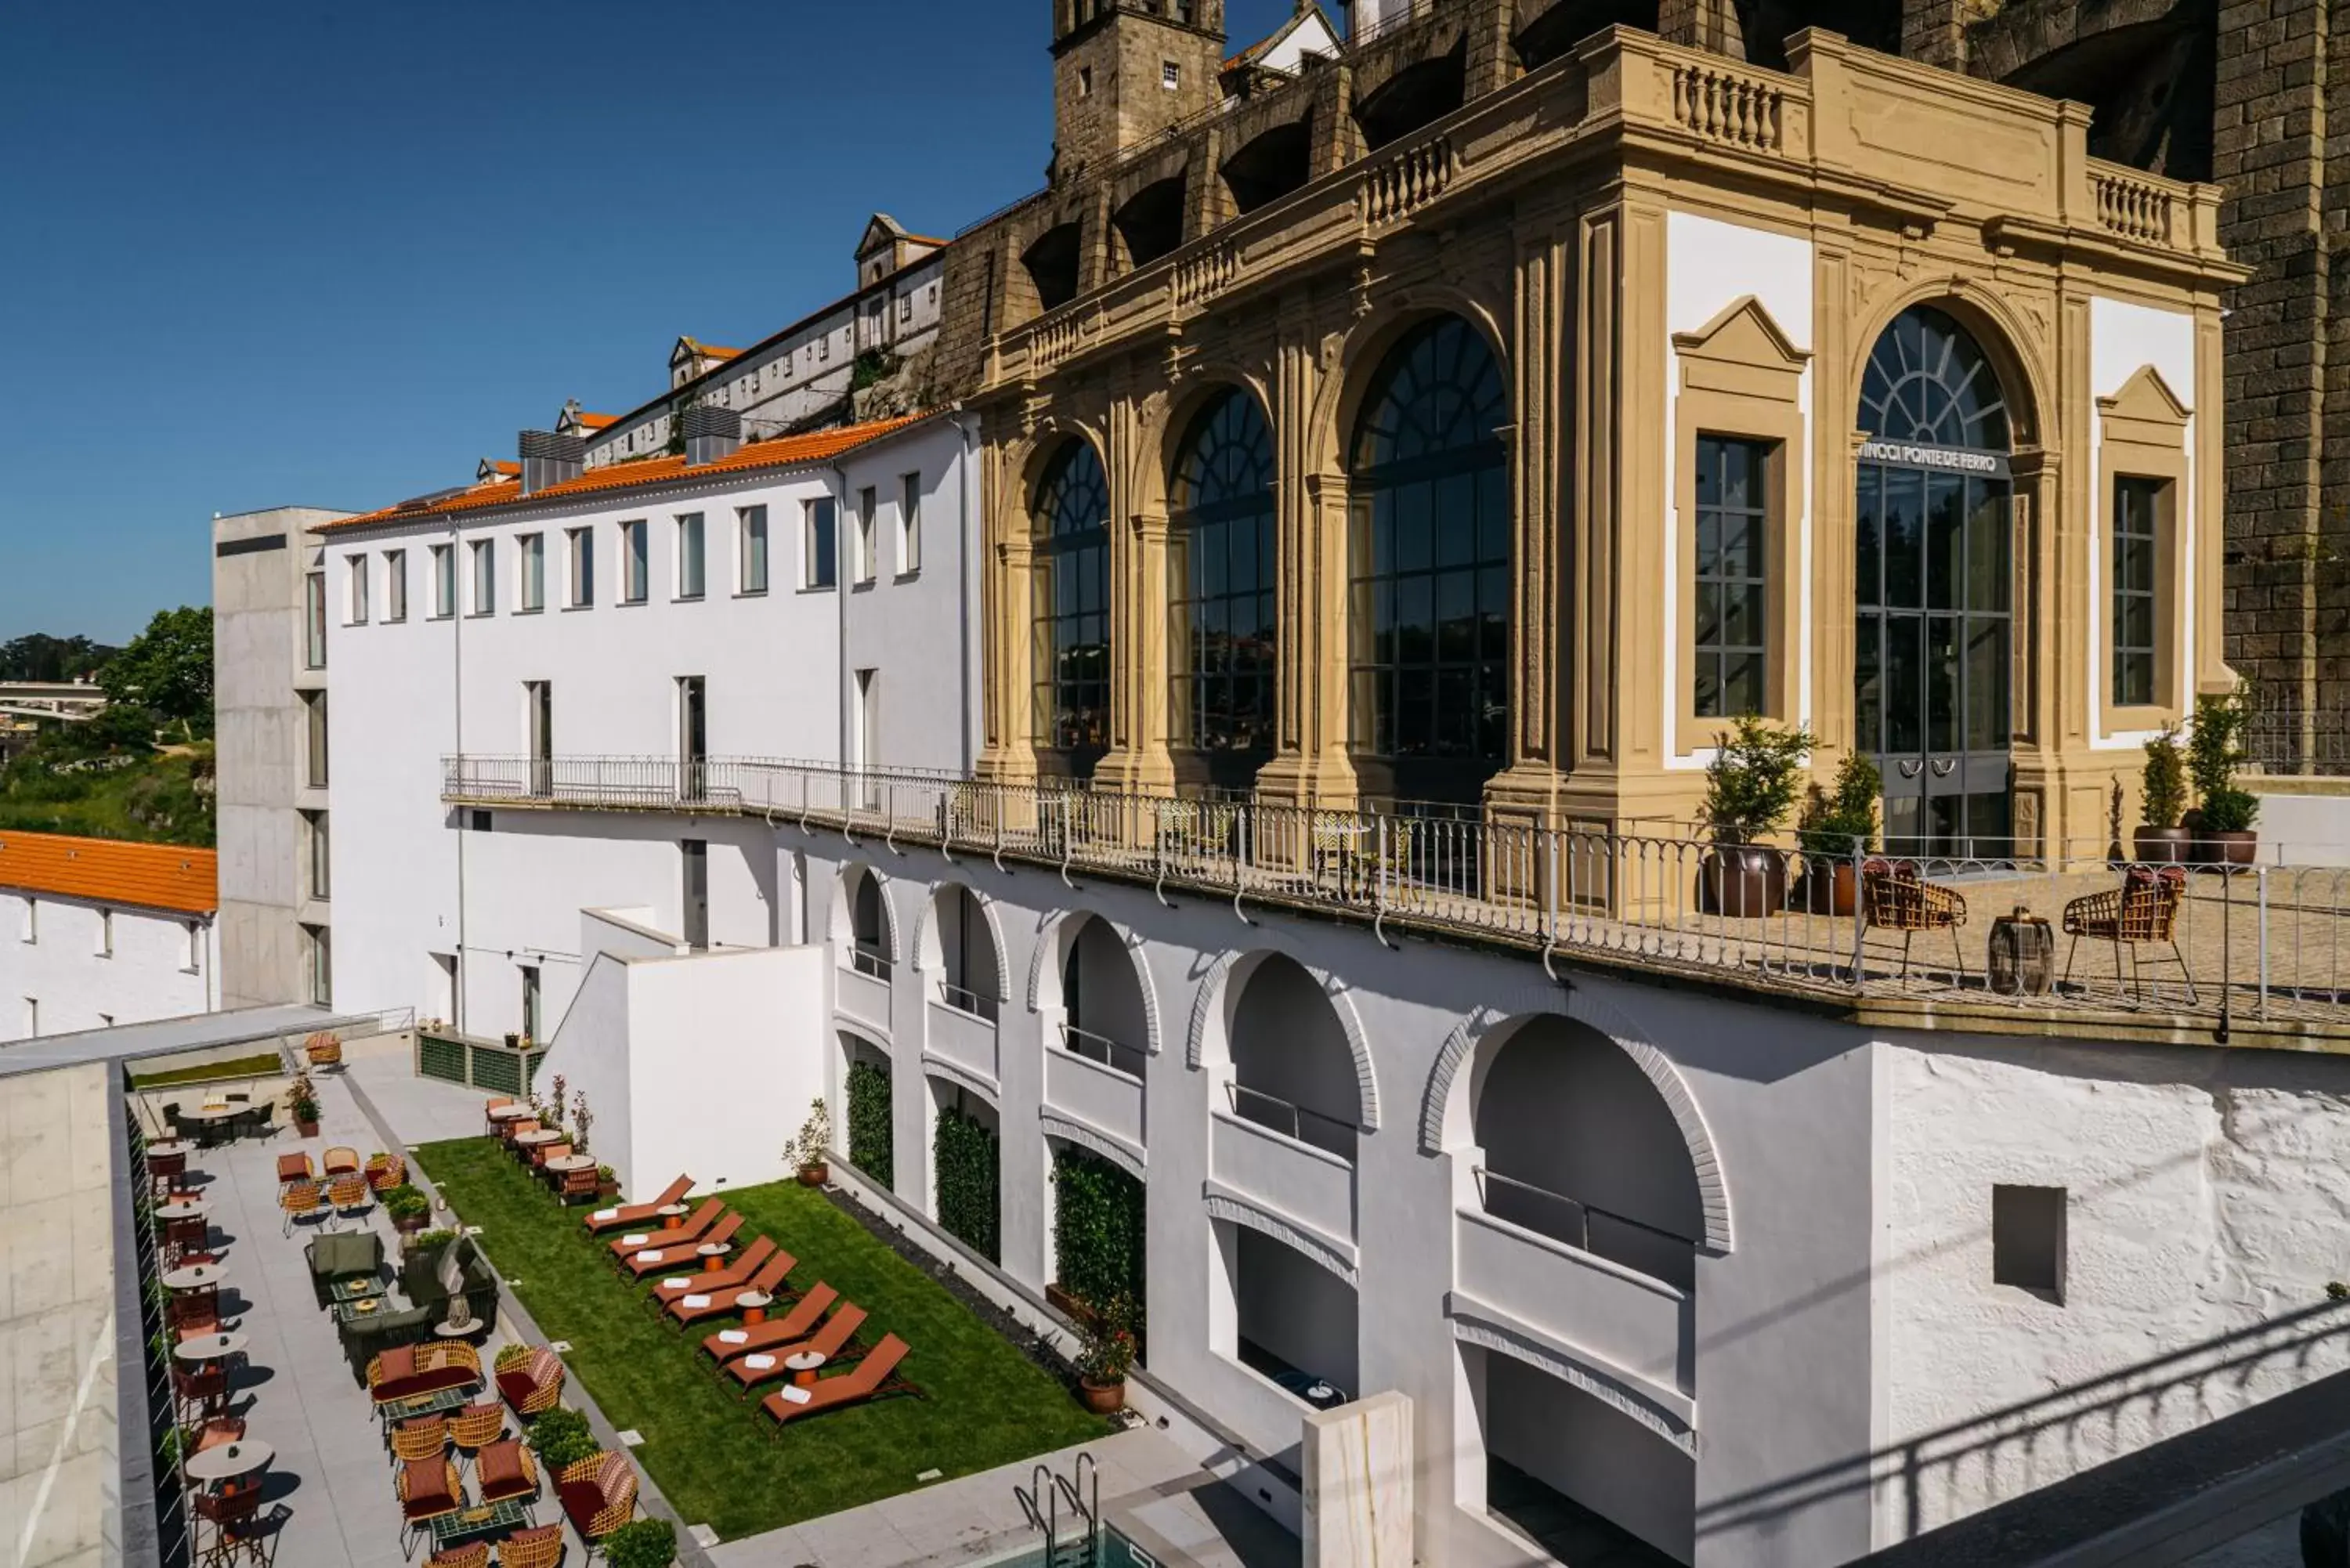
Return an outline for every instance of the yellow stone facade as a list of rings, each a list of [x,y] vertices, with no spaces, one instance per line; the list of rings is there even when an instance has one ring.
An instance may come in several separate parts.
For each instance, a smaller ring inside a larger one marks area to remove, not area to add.
[[[1692,455],[1700,431],[1768,444],[1764,711],[1814,729],[1822,779],[1856,741],[1856,498],[1861,380],[1879,336],[1908,308],[1930,305],[1971,335],[1995,370],[2010,412],[2013,593],[2006,742],[2018,845],[2107,836],[2116,784],[2134,794],[2143,735],[2233,679],[2220,659],[2220,294],[2243,275],[2217,245],[2218,189],[2162,181],[2087,157],[2087,110],[1856,47],[1816,29],[1794,37],[1784,75],[1616,27],[1530,73],[1496,72],[1448,113],[1370,151],[1336,142],[1299,189],[1236,217],[1202,197],[1179,249],[1124,271],[1097,245],[1077,297],[1043,312],[1018,273],[1043,213],[1109,215],[1109,196],[1058,187],[963,242],[994,278],[975,396],[986,427],[986,774],[1009,782],[1090,768],[1095,787],[1170,793],[1187,777],[1169,722],[1170,472],[1195,410],[1233,386],[1259,399],[1273,433],[1277,553],[1274,747],[1253,780],[1260,799],[1343,808],[1395,792],[1388,762],[1357,744],[1348,680],[1349,452],[1367,387],[1398,338],[1440,314],[1470,323],[1503,372],[1510,540],[1506,751],[1482,788],[1488,814],[1613,831],[1687,832],[1719,720],[1698,717],[1690,699]],[[1109,554],[1109,722],[1098,760],[1040,748],[1032,716],[1035,496],[1042,473],[1069,441],[1090,443],[1107,475]],[[2113,478],[2126,472],[2170,481],[2158,542],[2159,700],[2124,707],[2110,701]],[[1330,100],[1333,64],[1289,90]]]

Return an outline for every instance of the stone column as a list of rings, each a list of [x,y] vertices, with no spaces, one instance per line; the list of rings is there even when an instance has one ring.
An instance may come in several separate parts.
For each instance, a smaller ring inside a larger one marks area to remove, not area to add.
[[[1325,437],[1314,425],[1324,374],[1314,333],[1286,335],[1277,349],[1271,415],[1276,446],[1276,754],[1257,774],[1259,794],[1285,803],[1352,808],[1357,779],[1348,751],[1347,483],[1343,468],[1325,461]]]
[[[1511,630],[1509,763],[1486,787],[1487,805],[1501,815],[1547,822],[1554,805],[1559,773],[1561,640],[1574,616],[1564,595],[1562,488],[1569,482],[1570,465],[1561,460],[1561,441],[1573,433],[1563,382],[1568,246],[1562,229],[1573,218],[1553,212],[1530,214],[1520,223],[1515,253],[1512,346],[1513,428],[1508,432],[1514,597]]]
[[[2326,671],[2350,675],[2350,652],[2340,644],[2347,587],[2332,585],[2319,557],[2348,524],[2324,517],[2324,478],[2350,479],[2350,452],[2327,464],[2329,434],[2336,448],[2350,448],[2350,383],[2345,381],[2332,273],[2344,265],[2338,244],[2350,171],[2328,171],[2328,66],[2340,67],[2344,47],[2329,39],[2327,0],[2221,0],[2219,16],[2213,174],[2226,188],[2219,234],[2233,259],[2259,268],[2256,275],[2233,292],[2227,331],[2228,544],[2239,559],[2228,584],[2226,644],[2230,663],[2279,695],[2310,704],[2322,701]],[[2325,231],[2329,201],[2335,228],[2332,245]],[[2322,659],[2321,642],[2331,640],[2334,652]]]
[[[1006,519],[1013,526],[989,525],[995,536],[983,560],[988,577],[983,597],[983,635],[988,677],[984,682],[986,745],[976,768],[981,776],[999,783],[1027,784],[1038,776],[1035,741],[1031,729],[1032,654],[1028,607],[1034,568],[1033,545],[1024,525],[1024,516]]]
[[[1132,398],[1119,397],[1109,408],[1106,472],[1109,489],[1110,665],[1110,748],[1094,772],[1097,787],[1129,792],[1171,794],[1174,772],[1165,740],[1164,680],[1151,683],[1151,670],[1163,667],[1166,516],[1144,467],[1157,461],[1142,410]]]

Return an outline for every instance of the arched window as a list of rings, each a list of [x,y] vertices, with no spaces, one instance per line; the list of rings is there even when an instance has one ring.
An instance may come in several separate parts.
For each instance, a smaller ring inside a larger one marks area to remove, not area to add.
[[[1351,449],[1350,692],[1354,745],[1358,753],[1391,760],[1397,794],[1468,800],[1507,760],[1510,525],[1504,446],[1497,431],[1508,415],[1500,368],[1478,331],[1450,316],[1414,327],[1388,354],[1370,388]]]
[[[1032,650],[1034,690],[1032,732],[1037,746],[1077,754],[1087,762],[1107,745],[1109,691],[1109,550],[1107,487],[1100,461],[1089,442],[1072,441],[1054,461],[1038,486],[1033,514],[1036,529]]]
[[[2010,447],[2008,411],[1998,375],[1976,340],[1944,312],[1922,306],[1904,311],[1878,338],[1865,373],[1859,405],[1859,425],[1876,438],[1886,441],[2002,452]]]
[[[1230,774],[1215,782],[1240,785],[1273,747],[1275,659],[1274,466],[1272,433],[1256,398],[1236,388],[1215,400],[1195,419],[1177,459],[1170,491],[1173,508],[1169,536],[1170,741],[1208,754],[1211,774],[1222,762]]]

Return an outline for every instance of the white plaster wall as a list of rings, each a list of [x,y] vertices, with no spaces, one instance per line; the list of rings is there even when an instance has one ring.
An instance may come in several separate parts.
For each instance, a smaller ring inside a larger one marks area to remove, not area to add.
[[[205,1013],[218,1007],[218,929],[213,918],[113,907],[111,957],[98,953],[101,906],[79,900],[0,890],[0,1044],[34,1034],[32,1000],[37,1000],[37,1033],[47,1035]],[[33,905],[35,941],[25,941],[26,904]]]
[[[553,1078],[562,1076],[569,1096],[585,1095],[594,1117],[589,1151],[599,1163],[611,1166],[626,1199],[638,1202],[663,1188],[677,1173],[650,1174],[634,1158],[635,1065],[631,1056],[628,961],[601,952],[591,961],[533,1077],[532,1087],[542,1098],[551,1098]]]
[[[613,905],[650,908],[661,929],[683,929],[681,839],[709,842],[712,942],[761,947],[792,932],[791,912],[777,907],[775,846],[764,828],[728,820],[635,820],[498,810],[487,834],[440,802],[445,754],[520,755],[529,747],[525,683],[549,681],[556,755],[674,758],[679,747],[679,677],[703,678],[711,755],[838,761],[843,736],[843,649],[851,640],[882,674],[885,746],[894,765],[961,768],[976,748],[962,694],[977,658],[977,626],[962,614],[977,524],[962,431],[941,419],[867,449],[845,467],[733,476],[725,484],[588,502],[465,523],[337,537],[328,546],[329,577],[346,581],[351,557],[368,556],[377,619],[328,627],[331,786],[317,802],[331,810],[335,1004],[350,1010],[408,1005],[436,1014],[446,1006],[432,954],[463,954],[461,1027],[492,1036],[521,1026],[521,964],[540,966],[546,1018],[559,1017],[577,980],[578,910]],[[925,554],[920,573],[867,589],[801,590],[804,503],[872,484],[893,509],[899,474],[923,473]],[[770,575],[765,595],[738,594],[737,509],[768,507]],[[705,517],[705,597],[677,597],[676,516],[698,510]],[[648,602],[622,605],[619,523],[648,523]],[[596,604],[567,609],[567,530],[593,529]],[[441,542],[458,548],[460,615],[433,618],[429,547]],[[492,539],[499,552],[496,612],[471,615],[470,545]],[[521,613],[518,535],[546,538],[546,607]],[[406,551],[410,618],[383,622],[385,552]]]
[[[2109,574],[2108,516],[2112,502],[2098,487],[2105,420],[2095,400],[2115,395],[2140,368],[2151,364],[2175,395],[2193,410],[2197,389],[2195,318],[2192,314],[2095,296],[2089,301],[2090,405],[2083,411],[2092,431],[2086,619],[2082,623],[2089,628],[2103,628],[2112,618],[2106,580]],[[2177,659],[2175,701],[2182,712],[2192,711],[2198,674],[2193,651],[2199,644],[2193,633],[2201,587],[2196,577],[2201,554],[2195,544],[2201,527],[2196,474],[2198,413],[2191,410],[2186,427],[2186,477],[2178,492],[2176,517],[2186,536],[2182,553],[2187,566],[2178,586],[2180,624],[2189,628],[2183,657]],[[2102,715],[2103,702],[2093,700],[2106,691],[2104,638],[2087,638],[2087,665],[2092,714]],[[2092,749],[2126,750],[2141,746],[2152,732],[2104,732],[2102,716],[2093,719]]]
[[[2350,1204],[2350,1176],[2339,1156],[2350,1131],[2350,1079],[2334,1058],[2237,1050],[1904,1039],[1879,1047],[1889,1088],[1886,1292],[1892,1328],[1886,1366],[1892,1427],[1877,1491],[1883,1537],[1895,1541],[2350,1366],[2350,1308],[2327,1307],[2324,1284],[2350,1272],[2340,1216]],[[2062,1305],[1991,1281],[1991,1191],[1996,1182],[2067,1189],[2066,1285]]]
[[[1664,434],[1664,584],[1679,583],[1678,426],[1673,415],[1681,376],[1671,336],[1699,330],[1740,299],[1752,295],[1798,350],[1814,347],[1814,256],[1809,240],[1681,211],[1666,214],[1665,400],[1656,411]],[[1813,710],[1812,670],[1813,452],[1810,439],[1814,377],[1808,363],[1799,379],[1799,400],[1806,437],[1791,458],[1802,465],[1804,511],[1787,522],[1798,531],[1797,630],[1798,669],[1795,722],[1809,725]],[[1678,592],[1661,593],[1661,646],[1665,764],[1673,768],[1703,768],[1714,748],[1701,747],[1682,755],[1688,742],[1678,734],[1683,681]]]

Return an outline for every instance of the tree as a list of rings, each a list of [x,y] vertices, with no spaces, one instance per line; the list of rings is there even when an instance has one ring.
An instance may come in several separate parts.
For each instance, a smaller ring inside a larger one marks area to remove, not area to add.
[[[21,636],[0,644],[0,680],[47,682],[66,682],[93,675],[119,649],[94,642],[81,635],[61,638],[37,632]]]
[[[184,606],[156,613],[144,631],[103,667],[99,679],[111,703],[146,708],[164,725],[177,726],[190,737],[212,732],[213,680],[213,618],[206,608]]]

